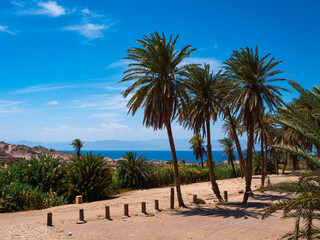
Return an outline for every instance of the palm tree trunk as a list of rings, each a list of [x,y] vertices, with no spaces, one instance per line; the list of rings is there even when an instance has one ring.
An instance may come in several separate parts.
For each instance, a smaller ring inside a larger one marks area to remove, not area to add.
[[[289,155],[291,154],[288,152],[286,152],[286,156],[284,162],[282,173],[283,175],[285,172],[288,160],[290,157]]]
[[[237,177],[236,172],[234,166],[234,159],[231,158],[230,161],[231,159],[231,164],[233,169],[234,177],[236,178]]]
[[[265,146],[264,162],[265,178],[268,174],[267,160],[268,156],[268,147],[267,136],[264,136],[265,142],[264,146]]]
[[[236,130],[236,128],[232,120],[232,117],[229,109],[226,109],[227,115],[231,124],[232,131],[232,135],[233,139],[235,142],[237,150],[240,165],[241,173],[241,174],[242,179],[245,175],[245,165],[243,156],[240,143],[238,137]]]
[[[215,174],[214,173],[213,160],[211,146],[211,142],[210,123],[210,116],[208,115],[206,123],[207,133],[207,152],[208,160],[209,172],[211,181],[212,189],[219,201],[220,202],[224,201],[223,200],[223,198],[221,196],[219,188],[216,182]]]
[[[203,156],[201,156],[201,161],[202,169],[204,167],[203,160]]]
[[[170,145],[172,156],[173,163],[174,167],[175,183],[176,187],[177,195],[179,206],[184,207],[185,207],[182,196],[180,185],[180,179],[178,165],[176,153],[173,137],[171,127],[171,122],[169,121],[166,122],[166,127]]]
[[[262,127],[260,131],[261,148],[261,187],[263,187],[265,182],[265,165],[264,148],[264,135]]]
[[[254,138],[254,123],[252,117],[252,113],[249,113],[247,117],[247,125],[249,129],[248,129],[247,154],[247,159],[246,170],[245,181],[246,185],[245,190],[243,201],[244,204],[247,203],[249,195],[253,194],[252,193],[251,189],[252,175],[252,160],[253,156]]]
[[[277,175],[279,175],[278,162],[277,154],[275,149],[273,148],[272,147],[272,152],[274,163],[276,174]]]

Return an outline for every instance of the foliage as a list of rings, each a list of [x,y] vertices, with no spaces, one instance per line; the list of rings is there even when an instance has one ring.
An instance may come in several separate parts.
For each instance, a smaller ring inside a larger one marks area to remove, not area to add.
[[[112,181],[112,173],[111,169],[107,163],[104,159],[104,156],[94,154],[90,153],[83,154],[79,157],[75,156],[70,159],[71,161],[68,167],[68,174],[70,178],[70,181],[68,193],[68,197],[69,201],[73,201],[76,195],[82,195],[85,201],[90,201],[99,200],[103,199],[107,197],[111,187]]]
[[[255,152],[253,155],[253,173],[256,174],[261,174],[261,153],[259,152]],[[275,172],[275,169],[274,164],[271,158],[269,157],[267,157],[267,173],[272,174],[276,173]]]
[[[152,186],[154,179],[153,170],[153,166],[148,162],[146,158],[142,155],[137,158],[137,152],[128,152],[123,156],[124,160],[119,160],[117,163],[117,176],[120,181],[121,188],[133,188],[131,189],[148,187]]]
[[[31,157],[30,160],[22,160],[15,164],[11,167],[13,176],[14,179],[18,179],[20,183],[25,183],[37,188],[44,192],[55,192],[59,195],[61,195],[67,191],[67,174],[66,163],[61,160],[60,158],[56,158],[51,155],[40,154],[35,157]]]
[[[223,147],[223,151],[222,156],[228,155],[227,156],[227,160],[228,164],[231,164],[234,172],[234,176],[236,177],[236,173],[234,167],[234,162],[235,158],[234,153],[235,149],[234,142],[229,138],[226,138],[219,140],[219,142]]]
[[[204,140],[200,133],[197,133],[191,138],[189,142],[191,145],[190,149],[194,150],[193,151],[193,155],[194,154],[197,162],[200,157],[201,163],[202,168],[203,166],[203,157],[206,156],[206,150],[204,145]]]
[[[76,153],[79,158],[81,154],[81,149],[83,146],[84,142],[83,142],[79,139],[75,139],[75,141],[74,139],[70,145],[72,145],[72,146],[75,150]]]

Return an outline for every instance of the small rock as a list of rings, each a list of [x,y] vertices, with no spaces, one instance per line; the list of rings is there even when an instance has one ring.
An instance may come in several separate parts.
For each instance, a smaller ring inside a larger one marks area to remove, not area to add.
[[[244,193],[244,190],[239,190],[238,192],[239,194]]]
[[[68,236],[72,236],[72,232],[68,232]]]

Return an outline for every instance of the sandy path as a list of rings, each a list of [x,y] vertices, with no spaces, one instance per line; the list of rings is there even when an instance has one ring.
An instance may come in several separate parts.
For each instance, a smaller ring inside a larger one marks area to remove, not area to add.
[[[90,203],[66,205],[43,210],[0,214],[0,229],[1,239],[239,239],[240,235],[242,240],[249,239],[276,239],[284,233],[291,230],[293,226],[292,221],[282,221],[280,212],[264,221],[254,214],[260,209],[286,196],[279,193],[257,193],[255,198],[249,200],[249,204],[244,208],[238,204],[242,199],[243,194],[237,193],[244,188],[244,180],[238,177],[237,179],[219,180],[218,183],[221,191],[227,190],[229,194],[229,203],[221,205],[211,203],[214,198],[209,182],[181,186],[185,203],[189,204],[192,200],[192,195],[196,194],[207,203],[196,206],[189,206],[189,208],[176,211],[165,210],[155,215],[152,213],[154,209],[154,200],[158,198],[161,209],[168,209],[170,188],[162,188],[132,191],[124,193],[107,200]],[[271,175],[271,183],[296,180],[297,176],[287,175]],[[86,224],[76,225],[78,218],[78,212],[80,208],[84,208]],[[53,212],[53,221],[54,227],[50,228],[45,227],[47,211]],[[104,209],[106,205],[110,206],[112,222],[101,221],[104,217]],[[124,203],[129,203],[129,211],[132,218],[122,219]],[[147,202],[147,212],[151,213],[147,216],[139,216],[142,201]],[[260,185],[260,179],[257,175],[253,180],[253,190]],[[72,232],[72,236],[68,236],[68,232]]]

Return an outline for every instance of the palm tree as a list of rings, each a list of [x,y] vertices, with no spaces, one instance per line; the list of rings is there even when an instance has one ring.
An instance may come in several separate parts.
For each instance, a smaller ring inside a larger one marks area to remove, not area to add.
[[[235,179],[237,177],[234,166],[234,162],[235,158],[234,153],[235,149],[234,142],[229,138],[225,138],[220,140],[219,139],[219,143],[223,146],[223,151],[222,155],[224,156],[227,155],[227,160],[228,164],[231,164],[233,169]]]
[[[196,160],[196,162],[199,158],[201,159],[201,163],[202,167],[204,166],[203,162],[203,158],[205,154],[206,156],[206,150],[204,146],[203,147],[204,140],[200,133],[198,133],[194,135],[189,142],[191,145],[190,149],[193,149],[193,152],[195,156]]]
[[[276,81],[282,81],[286,79],[277,78],[276,75],[283,72],[280,70],[274,70],[274,68],[282,62],[275,62],[273,57],[270,59],[267,58],[272,54],[268,54],[260,59],[257,46],[254,53],[251,48],[246,47],[245,49],[240,48],[240,51],[233,51],[233,54],[224,63],[225,74],[228,80],[231,81],[232,87],[228,97],[231,104],[231,110],[239,112],[239,116],[242,120],[247,132],[247,159],[245,180],[246,182],[246,187],[243,200],[243,203],[246,203],[251,192],[252,170],[252,162],[254,142],[254,127],[258,121],[260,115],[265,104],[271,112],[274,108],[281,105],[281,94],[280,90],[286,90],[278,86],[271,84]]]
[[[204,68],[200,67],[197,65],[190,65],[185,67],[187,71],[185,75],[187,78],[186,82],[189,99],[188,97],[188,106],[179,113],[179,120],[186,127],[193,130],[196,133],[203,132],[203,134],[207,139],[207,152],[209,172],[211,181],[212,189],[219,201],[223,201],[218,185],[217,186],[214,170],[214,166],[211,147],[210,120],[216,121],[218,112],[217,101],[222,98],[219,93],[219,85],[220,73],[215,75],[210,70],[210,64],[204,64]]]
[[[142,155],[140,155],[137,159],[137,153],[135,152],[126,152],[126,153],[123,157],[124,160],[119,160],[117,163],[118,176],[122,184],[123,189],[124,188],[129,187],[133,189],[138,188],[140,188],[148,185],[153,178],[153,173],[151,165],[148,163],[146,158]]]
[[[79,139],[75,139],[75,141],[74,139],[70,145],[72,145],[75,150],[76,153],[79,158],[81,155],[81,149],[83,146],[84,142],[83,142]]]
[[[172,38],[172,36],[167,40],[164,34],[161,36],[156,32],[149,37],[144,35],[143,40],[136,41],[143,47],[139,48],[132,48],[127,51],[128,55],[125,59],[130,60],[129,69],[124,72],[126,74],[120,82],[134,81],[132,85],[125,90],[122,94],[125,98],[133,93],[127,105],[129,109],[128,112],[134,115],[139,108],[144,108],[143,124],[147,127],[151,127],[155,130],[166,128],[168,136],[174,165],[175,181],[179,206],[184,206],[180,186],[180,181],[177,158],[171,126],[171,122],[175,117],[179,106],[183,106],[186,98],[185,85],[181,77],[184,71],[180,66],[181,62],[192,53],[195,49],[191,49],[190,45],[184,47],[179,51],[175,50],[176,41],[178,37]]]
[[[242,129],[239,122],[237,118],[231,115],[230,110],[228,106],[225,106],[222,111],[226,117],[224,124],[222,126],[222,130],[229,138],[235,142],[240,165],[241,173],[241,174],[242,179],[245,175],[245,166],[244,159],[240,143],[238,136],[238,134],[241,134],[242,130]]]
[[[320,157],[312,152],[312,148],[306,150],[302,147],[283,144],[279,144],[272,147],[282,150],[299,157],[313,166],[316,171],[312,171],[302,175],[298,182],[276,184],[263,190],[279,190],[287,192],[294,193],[294,198],[282,200],[275,204],[263,210],[263,217],[267,217],[276,211],[281,209],[284,210],[283,218],[296,218],[294,231],[286,235],[292,239],[298,239],[302,238],[310,240],[320,238],[320,233],[319,229],[315,228],[313,224],[313,219],[319,219],[320,203]],[[313,91],[309,91],[304,89],[296,83],[292,82],[289,84],[296,89],[301,94],[300,97],[312,110],[307,114],[300,108],[292,104],[287,104],[283,107],[278,109],[278,118],[276,118],[277,123],[286,128],[291,130],[304,138],[304,142],[310,142],[315,149],[320,149],[320,127],[317,122],[320,120],[319,111],[320,113],[320,87],[313,86]],[[300,230],[300,222],[302,218],[306,229]]]

